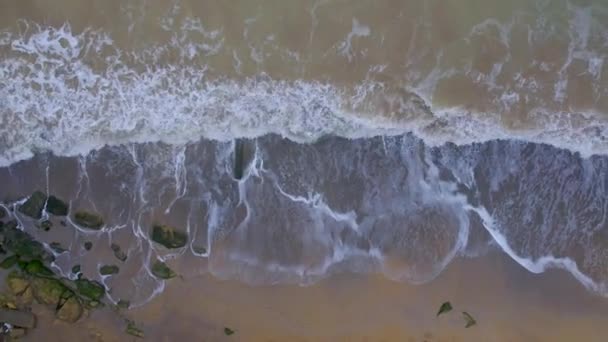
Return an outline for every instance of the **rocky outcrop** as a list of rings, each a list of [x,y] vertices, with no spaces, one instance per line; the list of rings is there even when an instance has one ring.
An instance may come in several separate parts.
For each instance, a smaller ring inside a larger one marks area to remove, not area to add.
[[[127,257],[126,253],[125,253],[122,251],[120,246],[114,243],[112,243],[111,246],[111,250],[112,250],[115,257],[119,260],[123,262],[126,261]]]
[[[119,272],[119,267],[115,265],[104,265],[99,268],[99,273],[102,275],[111,275],[118,274]]]
[[[40,219],[42,216],[42,212],[44,208],[47,198],[46,194],[40,191],[36,191],[21,205],[19,206],[18,210],[23,214],[32,218],[36,219]]]
[[[160,244],[169,249],[180,248],[185,246],[187,242],[188,238],[187,234],[176,230],[176,229],[167,225],[162,225],[158,224],[153,226],[151,237],[152,240],[157,243]]]
[[[101,216],[95,213],[90,212],[82,210],[75,212],[73,218],[75,223],[82,227],[83,227],[95,230],[99,230],[105,224]]]
[[[154,276],[161,279],[170,279],[176,276],[176,273],[172,270],[164,263],[158,260],[154,262],[154,263],[151,267],[151,271]]]
[[[69,209],[69,207],[67,203],[62,200],[52,195],[47,198],[49,199],[48,200],[46,206],[46,211],[51,214],[57,216],[67,216]]]

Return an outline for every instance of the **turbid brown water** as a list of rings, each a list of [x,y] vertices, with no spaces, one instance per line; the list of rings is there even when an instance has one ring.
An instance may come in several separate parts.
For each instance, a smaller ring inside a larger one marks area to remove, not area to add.
[[[55,253],[54,271],[72,279],[71,267],[79,263],[85,277],[101,281],[108,289],[107,304],[129,299],[133,307],[125,313],[144,329],[147,340],[290,340],[537,341],[602,340],[608,290],[608,121],[608,8],[604,1],[275,1],[31,1],[0,2],[0,203],[23,229],[48,245],[57,241],[67,252]],[[27,338],[128,340],[121,317],[107,308],[70,327],[41,312],[41,324]],[[46,215],[36,221],[16,210],[36,189],[69,201],[70,215],[65,219]],[[168,249],[150,239],[154,224],[169,225],[187,235],[185,247]],[[75,223],[74,212],[87,209],[104,217],[102,229],[96,232]],[[181,277],[164,281],[153,275],[151,264],[163,259]],[[449,299],[456,309],[448,316],[434,317],[439,304]],[[473,313],[479,324],[464,330],[460,311]],[[101,265],[118,264],[117,275],[99,276]],[[49,217],[54,226],[49,232],[36,228]],[[128,255],[125,261],[116,259],[113,243]],[[225,325],[237,332],[224,337]]]

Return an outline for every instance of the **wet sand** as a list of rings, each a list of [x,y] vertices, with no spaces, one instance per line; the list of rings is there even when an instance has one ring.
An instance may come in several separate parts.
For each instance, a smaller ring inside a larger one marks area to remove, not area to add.
[[[339,274],[312,286],[249,286],[237,281],[222,281],[210,276],[203,276],[182,280],[177,278],[168,282],[164,293],[143,307],[130,310],[125,315],[140,323],[146,334],[146,341],[416,341],[603,341],[608,331],[605,321],[608,310],[608,303],[604,298],[591,294],[564,271],[552,270],[540,275],[529,273],[500,252],[495,251],[482,258],[455,260],[436,280],[424,285],[410,285],[391,281],[381,276]],[[127,341],[136,339],[121,332],[125,324],[112,312],[103,310],[75,325],[70,325],[43,320],[28,336],[28,340],[64,341],[71,340]],[[455,310],[436,318],[435,314],[440,304],[449,299]],[[461,311],[470,312],[478,322],[475,326],[465,329]],[[224,336],[223,327],[230,327],[236,331],[235,336]]]

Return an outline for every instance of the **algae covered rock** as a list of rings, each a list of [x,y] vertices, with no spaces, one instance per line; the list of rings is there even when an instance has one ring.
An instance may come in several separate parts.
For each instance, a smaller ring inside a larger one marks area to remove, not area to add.
[[[56,317],[61,320],[71,323],[78,321],[82,315],[83,311],[82,305],[75,296],[70,296],[65,302],[59,309],[56,313]]]
[[[142,330],[136,327],[135,323],[132,321],[127,320],[127,326],[125,332],[130,335],[141,338],[145,337],[144,336],[144,334]]]
[[[32,280],[32,287],[34,296],[38,302],[42,304],[53,305],[57,305],[61,300],[66,292],[69,291],[61,282],[55,279],[43,278],[36,278]]]
[[[21,213],[32,218],[36,219],[40,219],[42,216],[42,212],[44,208],[47,198],[46,194],[40,191],[36,191],[21,205],[18,209]]]
[[[224,334],[227,336],[233,335],[235,333],[234,330],[231,329],[227,327],[225,327],[224,330]]]
[[[74,281],[74,282],[80,295],[81,295],[94,301],[99,301],[105,294],[105,287],[97,281],[93,281],[86,279],[78,279]]]
[[[5,249],[14,253],[19,256],[20,259],[25,260],[31,260],[35,259],[42,260],[46,262],[50,262],[54,261],[54,256],[46,250],[40,242],[36,241],[28,234],[18,229],[16,222],[12,221],[4,225],[3,230],[3,245]]]
[[[74,221],[80,226],[91,229],[98,230],[103,226],[104,222],[101,216],[95,213],[90,212],[81,210],[75,213],[73,217]]]
[[[155,261],[151,268],[151,271],[154,276],[161,279],[170,279],[176,276],[177,274],[172,270],[164,263],[158,260],[156,261]]]
[[[64,201],[52,195],[48,197],[48,198],[46,206],[46,211],[51,214],[57,216],[67,216],[69,209],[68,205],[64,202]]]
[[[155,242],[160,244],[169,249],[185,247],[188,238],[187,234],[176,230],[172,227],[165,225],[154,225],[152,230],[151,239]]]
[[[13,255],[6,258],[0,262],[0,268],[4,269],[8,269],[12,267],[16,264],[19,259],[17,255]]]
[[[126,261],[127,257],[126,253],[125,253],[122,251],[120,246],[114,243],[112,243],[111,246],[111,248],[115,257],[119,260],[123,262]]]
[[[34,260],[27,262],[23,262],[19,265],[25,272],[31,275],[38,276],[46,277],[50,277],[54,276],[54,272],[48,268],[39,260]]]
[[[115,265],[104,265],[100,267],[99,271],[101,275],[113,275],[119,273],[119,267]]]

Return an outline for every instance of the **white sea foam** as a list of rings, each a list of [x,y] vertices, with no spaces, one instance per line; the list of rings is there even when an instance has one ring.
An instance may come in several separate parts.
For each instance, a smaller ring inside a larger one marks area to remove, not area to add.
[[[59,28],[43,27],[26,22],[23,34],[2,32],[0,46],[4,55],[0,62],[0,156],[0,165],[5,166],[30,157],[36,152],[49,150],[58,155],[79,155],[107,145],[161,141],[173,144],[182,144],[204,138],[223,140],[276,133],[299,142],[309,142],[325,135],[335,135],[353,138],[401,134],[412,132],[434,145],[450,142],[464,144],[500,138],[524,140],[550,144],[588,155],[608,152],[608,125],[602,113],[557,113],[545,111],[541,108],[532,109],[539,122],[528,129],[513,130],[504,127],[499,115],[480,114],[456,107],[442,108],[433,105],[431,96],[438,79],[455,72],[449,70],[441,72],[433,71],[420,83],[406,91],[391,90],[381,83],[365,82],[349,86],[338,86],[327,82],[275,80],[263,75],[242,80],[208,78],[205,67],[158,64],[143,69],[137,66],[149,59],[150,54],[166,52],[167,46],[157,47],[138,56],[119,51],[108,34],[90,29],[76,35],[67,24]],[[217,53],[222,40],[220,31],[206,29],[196,22],[186,21],[185,27],[172,41],[171,46],[180,48],[182,58]],[[353,19],[353,30],[346,41],[370,35],[370,29]],[[603,62],[601,58],[592,56],[589,65],[590,73],[599,78]],[[210,41],[196,46],[188,43],[187,35],[191,31]],[[505,107],[517,101],[517,93],[507,92],[500,96]],[[494,79],[500,68],[488,76]],[[91,60],[104,67],[91,66]],[[501,28],[501,41],[505,34]]]

